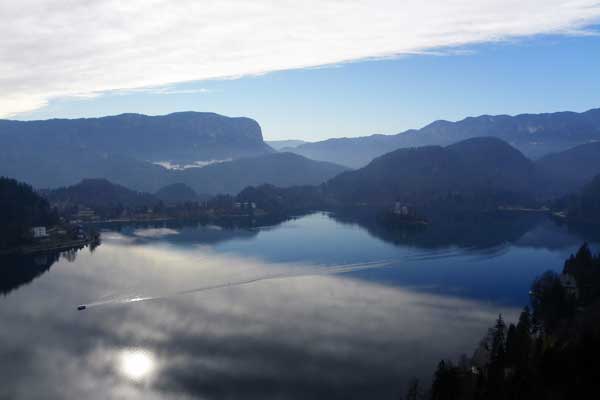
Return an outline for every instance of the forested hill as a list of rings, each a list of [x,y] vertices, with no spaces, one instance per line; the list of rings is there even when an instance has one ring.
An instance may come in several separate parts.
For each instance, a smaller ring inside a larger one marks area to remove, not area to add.
[[[85,179],[78,184],[53,190],[44,191],[44,195],[52,204],[59,204],[63,207],[83,205],[94,209],[99,208],[107,208],[119,206],[126,207],[139,207],[156,205],[160,200],[151,194],[138,192],[127,188],[104,179]]]
[[[575,222],[579,224],[600,224],[600,175],[597,175],[580,191],[560,199],[555,202],[554,207],[557,211],[561,211],[565,212],[565,217],[571,222]]]
[[[592,398],[597,391],[600,380],[600,369],[595,366],[600,356],[600,254],[593,255],[587,245],[583,245],[577,253],[566,260],[562,274],[549,271],[534,281],[530,293],[530,306],[524,308],[517,323],[507,325],[501,315],[471,358],[465,358],[458,364],[446,360],[440,362],[434,375],[430,399],[470,400],[481,399],[509,400],[514,399],[544,399],[563,400]],[[418,390],[413,383],[412,392],[419,394]]]
[[[33,191],[31,187],[27,185],[5,177],[0,177],[0,248],[8,247],[20,244],[28,234],[28,231],[31,227],[41,225],[50,225],[56,223],[58,219],[55,213],[51,210],[48,202],[43,198]]]
[[[345,172],[325,183],[325,192],[344,203],[388,204],[399,201],[420,205],[436,200],[448,204],[453,201],[462,199],[465,206],[474,205],[483,206],[482,201],[490,200],[495,206],[502,202],[511,203],[527,201],[533,197],[534,185],[537,178],[533,164],[518,151],[499,138],[476,138],[463,141],[447,147],[433,146],[397,150],[386,154],[374,160],[367,166],[359,170]]]
[[[557,183],[567,192],[577,191],[585,184],[589,182],[593,177],[600,173],[600,142],[595,142],[580,145],[564,151],[550,154],[535,161],[536,168],[550,177]]]
[[[189,202],[195,202],[207,197],[208,196],[200,196],[189,186],[183,183],[174,183],[163,187],[157,191],[154,195],[161,201],[167,204],[173,204]]]

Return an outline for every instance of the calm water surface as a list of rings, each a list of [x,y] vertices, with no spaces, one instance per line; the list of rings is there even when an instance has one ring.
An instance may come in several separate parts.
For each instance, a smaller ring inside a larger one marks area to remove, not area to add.
[[[62,255],[0,260],[0,377],[0,398],[48,399],[167,398],[395,398],[404,393],[407,381],[415,376],[427,383],[438,360],[470,353],[499,312],[512,321],[526,301],[530,281],[546,269],[560,269],[565,258],[587,239],[596,250],[600,248],[592,234],[572,231],[540,216],[451,224],[422,231],[389,231],[378,226],[318,213],[266,228],[233,230],[202,226],[127,227],[103,232],[101,245],[92,251],[87,249]],[[382,265],[339,275],[284,276],[381,261]],[[221,288],[173,296],[177,292],[213,286]],[[78,304],[93,304],[86,311],[76,311]],[[156,300],[131,302],[145,297],[162,297]],[[276,275],[279,279],[259,280]]]

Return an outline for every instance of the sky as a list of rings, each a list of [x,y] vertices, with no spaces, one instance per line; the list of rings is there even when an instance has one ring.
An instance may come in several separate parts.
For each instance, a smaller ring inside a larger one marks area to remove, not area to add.
[[[192,110],[255,118],[260,123],[265,139],[300,139],[314,141],[334,137],[362,136],[378,133],[391,134],[425,125],[437,119],[458,120],[470,115],[534,113],[569,110],[583,111],[600,105],[600,1],[570,0],[461,0],[399,1],[370,0],[270,1],[187,1],[65,1],[25,0],[0,4],[0,117],[26,120],[35,119],[91,117],[133,112],[155,115]]]

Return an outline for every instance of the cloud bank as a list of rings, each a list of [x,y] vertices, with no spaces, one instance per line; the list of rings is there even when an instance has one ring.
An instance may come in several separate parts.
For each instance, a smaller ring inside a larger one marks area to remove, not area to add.
[[[600,21],[600,1],[580,0],[406,0],[293,0],[203,0],[129,0],[125,2],[118,0],[23,0],[0,2],[0,115],[5,117],[40,108],[53,98],[69,96],[89,96],[107,91],[161,86],[181,82],[258,74],[279,70],[312,67],[355,60],[426,52],[442,48],[542,34],[587,34],[585,27]]]

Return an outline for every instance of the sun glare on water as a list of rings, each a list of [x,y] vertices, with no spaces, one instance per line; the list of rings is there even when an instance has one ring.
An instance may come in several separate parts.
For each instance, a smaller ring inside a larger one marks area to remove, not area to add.
[[[125,376],[133,380],[140,380],[150,375],[154,369],[155,365],[155,362],[152,354],[147,351],[138,349],[130,349],[122,352],[119,359],[119,371]]]

